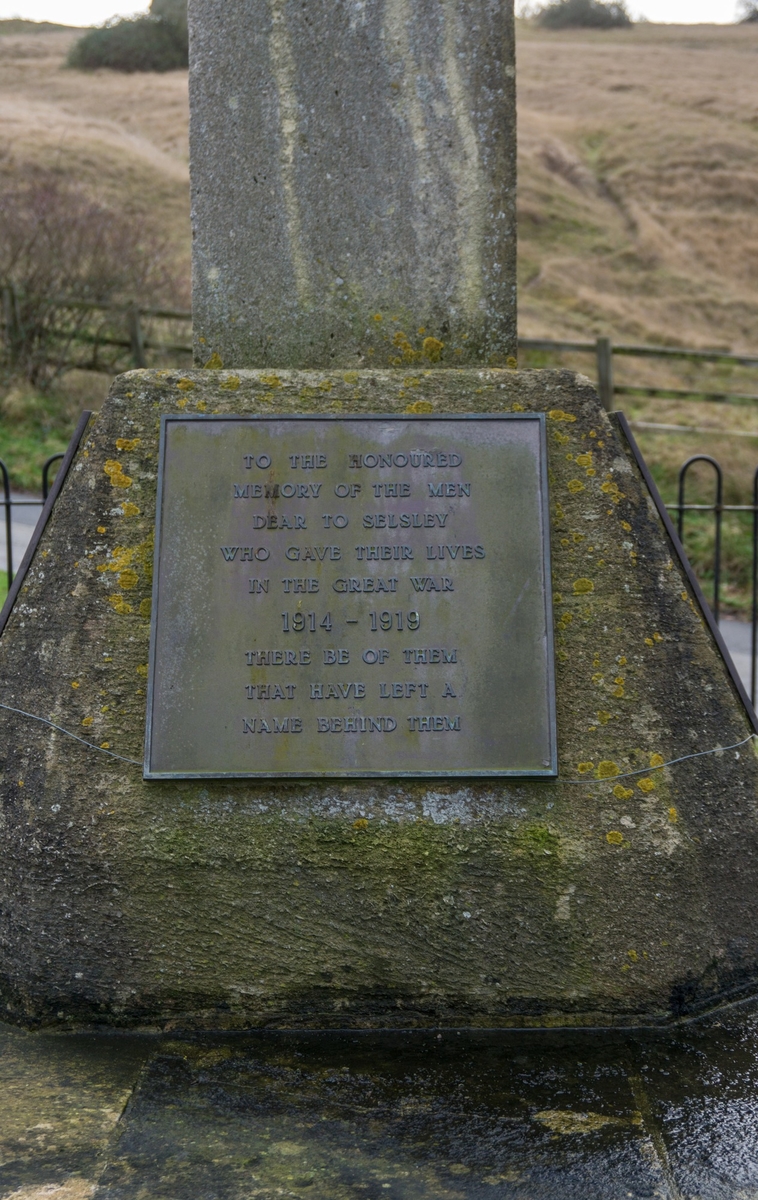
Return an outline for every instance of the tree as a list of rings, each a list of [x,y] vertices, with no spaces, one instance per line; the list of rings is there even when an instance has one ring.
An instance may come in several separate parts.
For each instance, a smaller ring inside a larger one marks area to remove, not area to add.
[[[738,8],[739,14],[739,18],[740,23],[745,23],[758,22],[758,0],[741,0]]]
[[[553,0],[536,11],[535,16],[538,24],[544,28],[557,29],[577,27],[611,28],[616,27],[629,27],[633,23],[623,0],[560,0]]]
[[[117,212],[49,172],[28,179],[0,182],[0,288],[4,334],[0,347],[7,373],[24,377],[37,387],[45,387],[77,360],[71,355],[83,332],[97,342],[97,322],[86,303],[126,306],[135,301],[145,306],[172,298],[174,283],[165,246],[145,228],[144,218]]]
[[[66,64],[72,68],[86,70],[105,68],[127,72],[146,71],[166,71],[188,67],[187,0],[152,0],[150,13],[145,16],[112,20],[97,28],[90,30],[73,45]]]
[[[153,16],[164,20],[174,25],[183,35],[186,40],[188,33],[187,0],[151,0],[150,11]]]

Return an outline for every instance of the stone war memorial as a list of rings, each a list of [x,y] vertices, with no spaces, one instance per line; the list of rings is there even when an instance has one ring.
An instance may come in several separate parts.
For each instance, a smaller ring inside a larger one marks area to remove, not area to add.
[[[190,7],[195,369],[129,371],[76,435],[55,496],[4,610],[0,648],[2,769],[0,991],[6,1019],[27,1025],[84,1023],[203,1029],[658,1025],[748,994],[758,980],[758,764],[753,748],[754,719],[623,418],[604,411],[589,380],[569,372],[516,370],[515,94],[512,9],[507,0],[314,0],[192,0]]]

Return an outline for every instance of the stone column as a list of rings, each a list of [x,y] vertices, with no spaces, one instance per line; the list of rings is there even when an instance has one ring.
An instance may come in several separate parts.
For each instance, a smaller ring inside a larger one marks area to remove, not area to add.
[[[193,297],[196,363],[241,367],[325,367],[503,365],[516,353],[515,96],[512,0],[308,0],[191,0],[191,157],[194,260]]]

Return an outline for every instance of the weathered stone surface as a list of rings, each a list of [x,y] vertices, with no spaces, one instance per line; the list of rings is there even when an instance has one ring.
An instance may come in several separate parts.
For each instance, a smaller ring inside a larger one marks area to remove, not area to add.
[[[227,367],[347,367],[474,362],[504,365],[516,346],[515,108],[513,6],[510,0],[442,0],[345,0],[304,4],[279,0],[195,0],[191,7],[191,159],[194,248],[193,308],[196,361],[202,366],[217,354]]]
[[[641,481],[588,382],[567,372],[470,371],[399,373],[134,372],[121,377],[81,447],[0,644],[1,702],[41,716],[136,762],[122,763],[21,716],[2,711],[0,942],[3,1003],[20,1020],[55,1019],[57,1014],[117,1021],[195,1020],[214,1024],[409,1025],[636,1021],[680,1012],[754,980],[758,958],[758,764],[749,746],[623,780],[612,776],[747,738],[750,726]],[[560,780],[430,785],[399,780],[375,783],[144,782],[141,776],[158,426],[160,412],[403,412],[548,411],[556,616]]]

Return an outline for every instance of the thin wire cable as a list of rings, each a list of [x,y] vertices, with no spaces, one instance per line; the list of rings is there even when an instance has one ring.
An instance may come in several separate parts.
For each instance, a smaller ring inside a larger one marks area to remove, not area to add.
[[[142,763],[123,756],[103,747],[89,742],[77,735],[63,728],[49,720],[8,705],[0,703],[0,708],[5,710],[28,718],[48,726],[57,731],[79,742],[88,748],[127,763],[141,767]]]
[[[692,759],[737,749],[758,737],[757,733],[751,733],[748,737],[737,743],[727,746],[718,746],[712,749],[702,751],[689,754],[649,767],[601,778],[566,779],[558,777],[551,782],[570,784],[582,784],[586,785],[600,783],[608,784],[613,781],[639,775],[647,775],[654,771],[659,771],[682,762]]]
[[[758,737],[755,732],[742,740],[729,746],[718,746],[711,749],[692,753],[652,766],[601,778],[592,778],[568,779],[557,777],[549,782],[566,784],[589,785],[599,783],[607,784],[614,780],[649,774],[653,771],[658,771],[688,760],[738,749]],[[135,766],[142,767],[142,763],[90,742],[47,719],[0,702],[0,708],[43,724],[75,740],[90,749]]]

